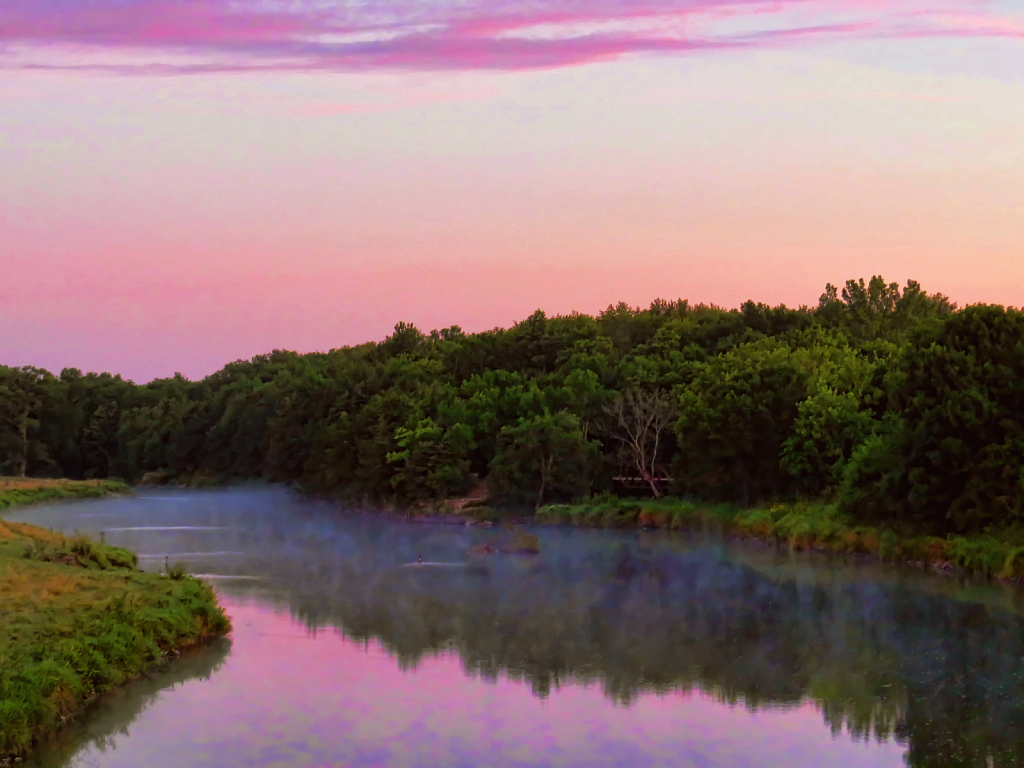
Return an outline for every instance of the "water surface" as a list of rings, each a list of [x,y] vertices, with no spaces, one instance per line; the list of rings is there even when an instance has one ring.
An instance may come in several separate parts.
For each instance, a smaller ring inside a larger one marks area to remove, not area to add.
[[[1024,766],[1024,627],[1019,590],[841,559],[803,556],[696,536],[542,528],[539,557],[473,553],[474,547],[507,539],[511,532],[387,520],[267,489],[153,494],[17,510],[7,516],[67,532],[82,531],[138,552],[147,571],[181,562],[214,585],[235,624],[231,637],[173,663],[170,670],[111,696],[26,766],[281,766],[698,766],[710,768],[961,766]]]

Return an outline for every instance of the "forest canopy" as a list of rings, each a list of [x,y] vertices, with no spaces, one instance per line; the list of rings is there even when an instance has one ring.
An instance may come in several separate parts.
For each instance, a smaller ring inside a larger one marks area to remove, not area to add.
[[[206,480],[259,478],[373,503],[420,504],[456,496],[485,481],[495,503],[524,510],[603,492],[681,496],[746,505],[773,499],[835,498],[855,520],[893,522],[936,534],[963,532],[1020,521],[1024,513],[1024,317],[1018,310],[979,305],[959,309],[941,294],[929,294],[912,280],[902,287],[877,277],[826,287],[816,306],[795,309],[747,301],[738,310],[659,299],[645,309],[618,304],[593,317],[581,314],[550,317],[539,311],[510,328],[467,334],[456,326],[427,333],[401,322],[385,341],[309,354],[279,351],[230,364],[199,382],[177,376],[138,385],[112,374],[0,367],[0,473],[43,477]]]

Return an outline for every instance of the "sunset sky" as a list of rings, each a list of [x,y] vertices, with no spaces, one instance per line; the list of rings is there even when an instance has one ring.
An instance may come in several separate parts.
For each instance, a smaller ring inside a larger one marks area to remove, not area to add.
[[[734,306],[747,298],[792,305],[815,304],[825,283],[880,273],[892,280],[915,279],[959,302],[1024,303],[1024,0],[782,0],[767,3],[726,0],[288,0],[0,0],[0,364],[115,371],[139,382],[179,372],[198,379],[232,360],[282,348],[313,352],[385,337],[399,319],[428,329],[458,324],[469,332],[512,323],[535,310],[596,312],[615,301],[645,305],[658,296]]]

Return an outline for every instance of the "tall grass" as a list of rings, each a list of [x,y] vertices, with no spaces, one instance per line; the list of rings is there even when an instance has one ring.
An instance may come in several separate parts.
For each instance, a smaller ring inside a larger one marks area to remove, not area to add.
[[[15,506],[70,499],[98,498],[118,493],[130,493],[130,487],[122,482],[111,480],[82,481],[23,478],[0,478],[0,510]]]

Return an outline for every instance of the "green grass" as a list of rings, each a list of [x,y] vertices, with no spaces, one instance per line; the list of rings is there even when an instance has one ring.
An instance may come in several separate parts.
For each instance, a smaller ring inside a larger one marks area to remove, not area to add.
[[[0,759],[22,755],[38,740],[52,733],[100,694],[163,665],[170,654],[227,632],[231,627],[206,584],[181,574],[176,578],[136,571],[134,554],[80,537],[66,538],[29,525],[0,521]]]
[[[52,501],[74,499],[97,498],[115,494],[132,492],[130,487],[122,482],[111,480],[92,480],[80,481],[57,479],[14,478],[0,478],[0,511],[11,507]]]
[[[891,529],[858,525],[846,518],[834,504],[822,502],[780,503],[746,509],[726,504],[698,504],[671,498],[656,500],[633,500],[604,495],[578,504],[546,506],[537,512],[537,522],[580,526],[680,530],[706,530],[731,535],[775,541],[796,550],[810,550],[875,556],[887,561],[921,564],[1006,579],[1024,579],[1024,529],[1006,529],[965,536],[933,537],[899,533]]]

